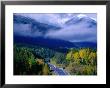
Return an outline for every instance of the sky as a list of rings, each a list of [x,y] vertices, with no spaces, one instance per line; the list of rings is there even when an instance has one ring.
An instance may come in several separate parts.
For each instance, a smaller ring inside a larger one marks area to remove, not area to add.
[[[19,15],[31,18],[39,22],[48,24],[56,26],[60,26],[61,28],[59,30],[55,30],[49,29],[49,31],[45,34],[42,33],[36,30],[37,31],[33,34],[31,34],[29,30],[31,29],[29,25],[28,24],[24,25],[26,24],[19,24],[21,25],[15,24],[16,26],[13,28],[23,35],[30,35],[38,37],[36,36],[42,36],[46,38],[53,38],[60,39],[72,42],[84,42],[82,41],[96,42],[97,40],[97,14],[93,13],[80,13],[82,14],[78,13],[64,13],[60,14],[62,13],[52,14],[53,13],[49,14],[42,14],[38,13],[40,14],[26,13],[17,13],[14,15]],[[75,22],[80,19],[82,18],[86,18],[88,19],[84,20],[77,24],[69,24],[71,25],[64,24],[68,21],[72,19],[76,19],[72,21],[76,21]],[[96,22],[96,25],[92,27],[87,27],[90,26],[91,26],[92,21]]]
[[[84,16],[84,15],[94,19],[95,20],[97,20],[97,14],[95,13],[82,13],[84,14],[76,13],[58,13],[54,14],[52,13],[48,14],[47,12],[47,14],[37,13],[38,14],[34,13],[17,13],[17,15],[21,15],[27,17],[29,17],[36,20],[42,22],[46,22],[44,23],[48,22],[54,24],[60,25],[60,26],[64,24],[62,23],[66,23],[64,22],[70,19],[75,16],[80,15]]]

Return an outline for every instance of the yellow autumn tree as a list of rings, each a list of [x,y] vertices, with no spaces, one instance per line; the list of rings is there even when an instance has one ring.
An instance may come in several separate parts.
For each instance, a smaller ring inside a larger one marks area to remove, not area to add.
[[[36,59],[36,63],[40,64],[38,65],[43,65],[44,64],[44,60],[42,59]]]
[[[83,64],[88,64],[88,60],[90,60],[88,58],[90,54],[90,49],[88,48],[84,49],[79,50],[79,53],[82,65]]]
[[[68,54],[67,52],[66,58],[67,60],[71,60],[72,58],[72,52],[71,50]]]
[[[81,59],[85,58],[86,56],[86,49],[82,49],[79,51],[79,55]]]
[[[96,60],[97,56],[95,52],[91,52],[88,58],[90,63],[93,64],[97,63],[96,62]]]
[[[80,62],[80,60],[79,53],[77,52],[73,54],[74,60],[75,63],[79,64]]]
[[[42,75],[48,75],[50,71],[49,72],[49,68],[47,64],[44,64],[42,73],[44,74]]]
[[[95,52],[91,52],[89,56],[89,59],[95,59],[96,57],[96,53]]]
[[[91,51],[88,47],[86,50],[86,57],[89,57],[89,55],[91,52]]]

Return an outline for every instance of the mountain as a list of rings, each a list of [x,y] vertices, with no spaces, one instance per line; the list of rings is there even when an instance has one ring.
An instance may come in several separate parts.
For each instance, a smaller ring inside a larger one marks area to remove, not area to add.
[[[60,50],[58,51],[63,50],[70,48],[78,48],[74,45],[75,44],[67,41],[66,41],[58,39],[45,38],[41,37],[34,37],[20,36],[14,35],[14,43],[18,43],[25,44],[34,45],[44,47],[50,48],[56,50]]]
[[[50,30],[50,29],[55,30],[61,29],[60,28],[60,27],[48,24],[44,23],[41,23],[31,18],[19,15],[15,15],[13,16],[14,20],[13,18],[14,24],[17,24],[18,24],[17,28],[19,25],[20,28],[19,24],[21,24],[25,25],[28,24],[30,28],[29,32],[33,33],[37,31],[38,31],[44,34]],[[16,28],[16,26],[14,25],[15,27],[13,28]],[[23,29],[22,28],[22,30],[23,30]],[[15,30],[15,32],[16,32],[16,31]]]
[[[88,28],[96,27],[97,26],[97,22],[93,19],[87,16],[82,16],[78,15],[74,17],[73,17],[69,20],[65,22],[65,25],[68,25],[66,26],[71,25],[77,25],[81,26],[84,25]]]
[[[78,15],[73,17],[64,23],[64,28],[56,25],[56,26],[49,23],[41,23],[40,21],[36,21],[36,20],[29,17],[27,17],[19,15],[13,15],[14,19],[13,18],[14,24],[14,42],[17,43],[24,43],[34,45],[38,45],[44,47],[46,47],[58,50],[64,50],[70,48],[77,48],[86,47],[95,48],[97,47],[97,43],[89,42],[72,42],[72,40],[69,40],[69,38],[74,40],[75,38],[75,41],[78,35],[78,38],[80,41],[81,39],[79,36],[83,35],[84,36],[85,36],[84,38],[82,37],[83,41],[87,39],[86,38],[90,37],[90,39],[96,35],[96,32],[97,22],[93,19],[89,17],[85,16]],[[80,34],[80,31],[84,31],[82,30],[86,30],[82,33],[82,32]],[[90,31],[91,27],[93,29],[95,29]],[[46,37],[46,34],[50,36],[48,37]],[[77,28],[77,30],[73,30],[76,28]],[[69,26],[73,25],[72,26],[72,27]],[[73,26],[74,24],[75,26],[75,27]],[[75,35],[77,35],[76,36],[72,36]],[[50,34],[52,35],[49,35]],[[41,36],[38,36],[39,35]]]
[[[95,42],[74,42],[75,45],[80,48],[95,48],[96,50],[97,46],[97,43]]]
[[[88,48],[86,47],[91,48],[97,48],[97,43],[89,42],[70,42],[58,39],[45,38],[41,37],[34,37],[20,36],[15,35],[14,38],[14,43],[19,43],[24,44],[35,45],[36,46],[37,45],[38,46],[50,48],[56,50],[60,50],[58,51],[63,50],[64,50],[64,51],[69,48],[84,48],[84,47]]]

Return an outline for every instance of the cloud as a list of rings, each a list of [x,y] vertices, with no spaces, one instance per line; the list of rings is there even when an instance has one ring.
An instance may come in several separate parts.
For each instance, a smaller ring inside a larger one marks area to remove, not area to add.
[[[43,36],[43,33],[42,33],[37,30],[34,32],[32,31],[31,24],[18,24],[14,23],[14,34],[26,36],[36,37],[39,36]]]
[[[53,30],[48,32],[45,36],[46,37],[54,38],[59,39],[60,39],[73,42],[88,41],[96,42],[97,38],[96,34],[97,35],[96,29],[85,28],[81,26],[80,27],[78,26],[71,26],[69,27],[68,27],[61,29],[57,31],[53,31]]]
[[[75,16],[80,15],[84,15],[94,19],[95,21],[97,17],[96,18],[96,13],[82,13],[84,14],[76,13],[14,13],[17,15],[21,15],[27,17],[29,17],[35,20],[40,22],[47,23],[55,25],[63,26],[64,23],[69,20]]]
[[[41,36],[47,38],[61,39],[64,40],[72,42],[90,41],[95,42],[97,41],[97,28],[95,27],[89,28],[87,23],[83,22],[79,24],[68,25],[64,25],[64,23],[68,20],[69,20],[75,16],[79,15],[80,16],[85,16],[85,15],[90,17],[94,19],[96,19],[96,14],[82,14],[84,15],[76,13],[74,14],[70,13],[66,14],[33,14],[21,13],[16,15],[21,15],[27,17],[29,17],[36,20],[37,21],[42,22],[53,25],[57,25],[61,26],[61,29],[56,30],[50,29],[44,34],[41,32],[39,32],[36,28],[36,31],[32,32],[31,24],[14,24],[14,31],[16,35],[16,33],[18,34],[26,36],[30,36],[34,37]]]
[[[52,13],[48,14],[43,14],[39,13],[35,14],[31,13],[33,14],[29,13],[18,13],[15,15],[19,15],[32,18],[33,19],[42,23],[47,23],[55,25],[57,25],[61,26],[62,24],[63,23],[69,19],[66,18],[62,19],[60,15],[62,14],[50,14]]]

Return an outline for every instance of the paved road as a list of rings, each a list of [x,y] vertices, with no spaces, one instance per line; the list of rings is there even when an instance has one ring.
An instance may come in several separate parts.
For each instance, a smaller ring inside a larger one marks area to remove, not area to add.
[[[48,64],[51,70],[53,70],[56,75],[68,75],[70,74],[63,69],[64,68],[59,68],[54,65],[53,65],[49,63]]]

